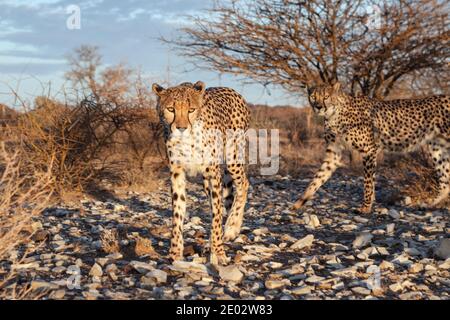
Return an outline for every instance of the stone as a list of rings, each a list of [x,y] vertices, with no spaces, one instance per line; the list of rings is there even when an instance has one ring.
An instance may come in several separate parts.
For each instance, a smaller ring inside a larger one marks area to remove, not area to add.
[[[307,286],[303,286],[291,290],[292,294],[297,295],[307,295],[311,293],[311,287]]]
[[[220,278],[225,281],[229,281],[237,283],[241,282],[244,276],[243,274],[236,265],[231,265],[223,267],[221,266],[217,266]]]
[[[392,292],[396,293],[403,290],[403,288],[401,284],[399,283],[395,283],[391,285],[390,284],[389,288]]]
[[[305,224],[310,227],[314,229],[315,228],[320,226],[321,225],[319,220],[317,216],[318,215],[310,214],[305,214],[304,217]]]
[[[449,258],[450,258],[450,238],[444,238],[442,239],[441,239],[439,244],[437,248],[435,250],[435,254],[440,258],[445,260]]]
[[[307,248],[311,246],[314,240],[314,236],[312,235],[308,235],[303,238],[297,241],[289,247],[292,249],[296,250],[300,250],[304,248]]]
[[[438,268],[441,269],[447,270],[450,269],[450,258],[447,259],[443,262],[438,265]]]
[[[129,265],[137,271],[142,274],[145,274],[149,272],[150,271],[154,270],[156,266],[156,262],[147,263],[139,261],[131,261]]]
[[[95,263],[92,267],[89,273],[89,275],[90,275],[94,277],[101,277],[103,275],[103,271],[101,266],[99,264]]]
[[[388,214],[391,218],[395,219],[399,219],[401,216],[401,215],[398,211],[394,209],[390,209],[388,212]]]
[[[331,272],[332,275],[340,277],[347,277],[351,278],[355,277],[357,271],[356,268],[352,267],[349,267],[345,268],[337,270]]]
[[[60,289],[60,290],[53,291],[51,295],[50,296],[51,299],[58,299],[56,300],[63,299],[65,297],[66,291],[64,289]]]
[[[404,198],[404,203],[407,207],[408,206],[412,204],[412,200],[411,197],[407,196]]]
[[[352,247],[355,249],[361,248],[364,247],[370,243],[372,238],[373,238],[373,235],[368,232],[363,232],[359,234],[352,243]]]
[[[206,266],[206,265],[198,263],[185,261],[174,261],[172,265],[168,267],[172,270],[184,273],[194,272],[192,273],[199,273],[208,274],[208,270]]]
[[[148,278],[154,278],[157,284],[165,283],[167,280],[167,274],[165,271],[157,269],[154,269],[146,274],[145,277]]]
[[[259,228],[252,231],[253,234],[258,236],[265,235],[269,234],[270,233],[268,228],[266,227],[262,227],[264,228]]]
[[[30,286],[32,290],[43,289],[57,289],[60,287],[56,284],[45,281],[35,280],[31,282]]]
[[[352,292],[357,293],[355,294],[363,295],[365,296],[370,295],[371,291],[371,290],[368,289],[363,287],[355,287],[351,288]]]
[[[410,265],[408,271],[411,273],[418,273],[424,270],[424,266],[422,264],[418,263],[412,263],[414,264]]]
[[[305,282],[311,284],[318,284],[326,278],[324,278],[316,275],[312,275],[314,276],[311,276],[305,279]]]
[[[282,279],[284,280],[266,280],[265,283],[265,287],[268,289],[278,289],[283,287],[288,286],[291,284],[290,280],[286,279]]]
[[[391,224],[387,224],[386,227],[386,233],[389,234],[393,234],[395,228],[395,224],[393,223],[389,223]]]

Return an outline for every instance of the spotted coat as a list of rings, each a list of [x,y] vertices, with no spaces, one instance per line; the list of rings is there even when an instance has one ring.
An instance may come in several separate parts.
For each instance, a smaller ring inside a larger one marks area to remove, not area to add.
[[[245,147],[245,132],[248,128],[250,117],[248,107],[242,96],[232,89],[221,87],[205,89],[205,85],[200,81],[194,84],[190,83],[183,83],[177,86],[165,89],[154,83],[153,90],[158,96],[158,110],[161,121],[165,129],[165,139],[169,161],[171,177],[173,212],[173,225],[170,256],[173,260],[183,259],[183,223],[186,211],[186,175],[192,176],[199,173],[203,175],[204,189],[209,198],[212,212],[211,245],[211,262],[224,264],[228,261],[223,246],[223,241],[232,240],[238,236],[242,224],[249,183],[246,174],[245,161],[240,157]],[[229,213],[225,225],[225,233],[222,226],[223,222],[224,208]]]
[[[439,194],[426,205],[435,206],[448,197],[450,176],[450,97],[443,95],[414,100],[410,99],[383,101],[362,97],[353,97],[341,91],[339,83],[332,86],[319,86],[308,89],[309,100],[314,112],[325,117],[325,138],[327,146],[324,162],[305,192],[295,204],[293,208],[299,208],[329,179],[332,174],[341,164],[342,151],[346,148],[357,150],[362,154],[364,170],[364,200],[360,211],[365,214],[370,212],[375,199],[374,184],[377,153],[382,150],[401,152],[411,151],[420,146],[424,146],[430,155],[439,178]]]

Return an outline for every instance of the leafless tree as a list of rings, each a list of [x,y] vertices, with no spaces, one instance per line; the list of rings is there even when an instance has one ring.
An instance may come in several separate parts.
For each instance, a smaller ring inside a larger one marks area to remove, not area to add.
[[[307,84],[320,82],[331,83],[338,80],[346,84],[353,94],[361,93],[374,97],[387,97],[398,81],[409,75],[449,73],[450,46],[449,15],[448,0],[406,0],[384,1],[362,0],[234,0],[230,1],[218,0],[213,8],[202,14],[190,17],[193,24],[182,29],[182,34],[178,38],[162,40],[171,44],[196,65],[227,73],[244,76],[263,85],[272,84],[280,85],[289,92],[299,92]]]

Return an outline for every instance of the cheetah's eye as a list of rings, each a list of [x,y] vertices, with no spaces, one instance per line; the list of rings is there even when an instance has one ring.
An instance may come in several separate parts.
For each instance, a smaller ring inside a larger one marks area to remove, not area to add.
[[[192,108],[188,110],[188,113],[192,113],[196,111],[196,109]]]
[[[175,110],[173,107],[170,107],[166,109],[168,111],[173,113]]]

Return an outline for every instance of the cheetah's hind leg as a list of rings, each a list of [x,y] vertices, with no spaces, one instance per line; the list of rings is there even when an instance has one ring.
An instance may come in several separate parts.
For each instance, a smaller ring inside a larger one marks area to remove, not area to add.
[[[228,169],[231,175],[235,191],[234,199],[231,207],[229,215],[226,221],[225,227],[224,238],[225,241],[232,241],[239,235],[243,220],[249,185],[249,182],[247,178],[244,165],[240,164],[229,165]]]
[[[428,150],[431,156],[436,171],[438,175],[439,190],[439,194],[433,199],[423,206],[428,207],[436,207],[442,202],[447,199],[450,192],[450,156],[449,143],[441,139],[436,139],[428,143]]]

